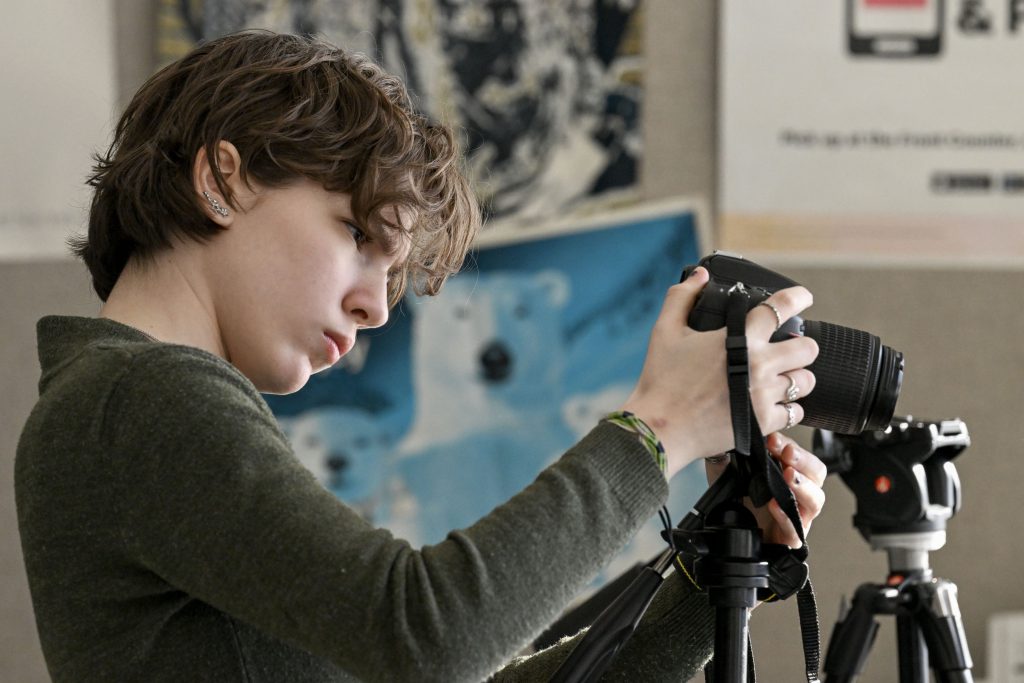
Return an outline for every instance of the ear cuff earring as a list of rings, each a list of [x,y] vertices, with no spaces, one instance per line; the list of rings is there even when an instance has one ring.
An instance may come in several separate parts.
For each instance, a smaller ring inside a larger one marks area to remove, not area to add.
[[[207,191],[203,191],[204,196],[210,204],[213,211],[224,218],[229,214],[229,210],[221,205],[218,200]]]

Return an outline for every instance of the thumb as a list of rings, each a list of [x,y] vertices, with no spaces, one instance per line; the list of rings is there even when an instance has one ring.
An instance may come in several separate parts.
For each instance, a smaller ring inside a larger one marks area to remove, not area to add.
[[[708,271],[702,267],[697,267],[691,273],[689,277],[680,283],[673,286],[669,289],[664,301],[662,309],[659,315],[659,321],[674,326],[678,326],[680,322],[685,326],[690,313],[703,288],[707,283],[709,278]]]

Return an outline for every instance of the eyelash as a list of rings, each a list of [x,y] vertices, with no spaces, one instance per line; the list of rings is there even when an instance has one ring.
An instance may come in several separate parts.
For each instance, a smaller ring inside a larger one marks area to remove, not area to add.
[[[374,241],[368,233],[358,226],[349,221],[341,221],[349,231],[353,239],[356,243],[357,247],[361,247]],[[389,270],[387,276],[387,280],[390,284],[400,273],[394,270]]]
[[[362,246],[373,241],[368,234],[362,229],[353,223],[347,221],[343,223],[349,231],[357,245],[358,246]]]

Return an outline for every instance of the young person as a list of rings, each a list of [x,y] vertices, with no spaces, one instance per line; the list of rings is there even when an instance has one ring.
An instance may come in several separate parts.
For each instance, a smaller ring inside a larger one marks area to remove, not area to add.
[[[695,333],[684,322],[708,274],[703,270],[668,290],[635,391],[614,419],[604,420],[525,490],[470,527],[420,550],[368,524],[319,485],[297,460],[259,392],[292,393],[351,349],[358,331],[382,325],[407,285],[431,295],[461,264],[481,221],[450,131],[414,114],[403,86],[367,60],[314,39],[247,31],[203,44],[147,81],[125,111],[108,152],[97,160],[88,236],[75,244],[104,303],[98,318],[51,316],[39,320],[40,398],[24,429],[16,460],[16,492],[21,538],[43,652],[54,681],[409,681],[547,680],[576,641],[513,660],[666,500],[670,476],[687,464],[731,447],[723,331]],[[710,656],[713,617],[703,594],[672,576],[608,676],[616,680],[684,680]],[[790,388],[811,392],[816,345],[810,338],[767,343],[778,323],[810,305],[810,293],[798,287],[778,292],[747,315],[752,401],[766,434],[801,420],[801,406],[785,402]],[[808,527],[823,503],[821,462],[778,433],[770,436],[771,453],[781,460]],[[760,511],[767,539],[795,545],[795,531],[776,507]]]

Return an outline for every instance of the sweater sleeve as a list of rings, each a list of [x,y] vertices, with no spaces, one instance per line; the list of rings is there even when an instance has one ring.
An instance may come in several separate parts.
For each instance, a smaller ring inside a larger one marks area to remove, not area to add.
[[[634,681],[654,683],[678,683],[689,680],[710,660],[713,650],[714,610],[708,603],[706,593],[697,591],[677,573],[673,573],[662,585],[633,635],[616,656],[610,668],[600,679],[604,683],[628,683]],[[516,659],[494,676],[491,683],[532,683],[549,680],[586,634],[585,629],[575,636],[565,638],[558,643],[540,652]]]
[[[667,498],[667,485],[655,464],[633,436],[615,426],[599,425],[523,491],[468,528],[451,532],[443,542],[416,550],[384,529],[373,528],[318,484],[294,457],[270,410],[249,382],[226,364],[212,356],[161,347],[131,356],[109,399],[102,427],[128,557],[171,585],[270,634],[330,660],[364,680],[480,681],[507,662],[554,618]]]

